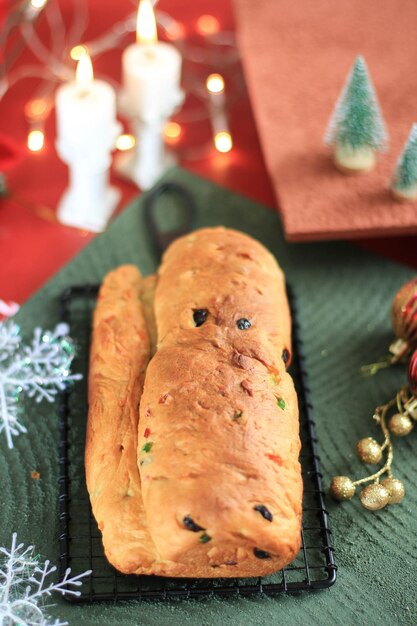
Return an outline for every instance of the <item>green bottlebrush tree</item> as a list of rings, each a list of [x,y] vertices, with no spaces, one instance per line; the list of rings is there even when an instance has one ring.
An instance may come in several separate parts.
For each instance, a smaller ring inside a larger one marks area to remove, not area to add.
[[[375,152],[384,150],[387,144],[388,136],[374,87],[370,78],[365,60],[362,56],[358,56],[342,90],[327,128],[325,139],[326,143],[334,146],[336,163],[347,170],[360,171],[371,169],[375,162]]]
[[[396,165],[393,176],[391,186],[393,193],[398,197],[406,199],[413,199],[417,197],[417,124],[414,123]]]

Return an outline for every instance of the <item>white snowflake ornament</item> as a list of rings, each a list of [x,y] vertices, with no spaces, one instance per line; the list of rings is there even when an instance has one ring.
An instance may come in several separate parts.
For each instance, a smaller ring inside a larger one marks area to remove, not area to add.
[[[21,405],[21,400],[23,393],[39,402],[45,400],[53,403],[58,392],[64,390],[68,382],[81,379],[82,375],[78,374],[70,375],[70,366],[74,356],[74,345],[68,334],[69,329],[67,324],[62,323],[57,325],[54,331],[44,331],[39,328],[35,328],[32,342],[28,345],[21,345],[20,327],[12,321],[0,322],[0,432],[5,434],[7,442],[9,448],[13,448],[13,438],[21,433],[26,433],[27,429],[21,419],[23,409]]]
[[[34,546],[25,547],[23,543],[18,544],[16,532],[12,537],[11,549],[0,547],[0,626],[65,626],[69,623],[58,620],[51,622],[45,612],[45,601],[54,591],[64,595],[78,596],[81,592],[76,588],[82,585],[81,579],[92,574],[90,570],[73,577],[70,576],[70,569],[67,570],[62,580],[57,583],[52,582],[50,576],[58,569],[47,560],[42,565],[39,560],[34,554]]]

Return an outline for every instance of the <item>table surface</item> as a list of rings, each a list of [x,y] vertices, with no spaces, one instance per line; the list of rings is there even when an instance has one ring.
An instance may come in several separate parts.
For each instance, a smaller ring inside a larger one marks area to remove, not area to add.
[[[201,159],[181,162],[186,169],[270,207],[271,212],[199,181],[187,181],[199,199],[200,224],[218,223],[224,214],[226,225],[242,224],[276,253],[286,267],[290,282],[299,288],[303,330],[318,430],[323,475],[327,485],[334,473],[361,471],[353,453],[353,442],[369,433],[372,407],[392,395],[404,379],[405,372],[398,368],[366,381],[358,376],[359,366],[379,356],[381,347],[390,340],[389,303],[398,286],[410,277],[411,271],[342,244],[284,244],[275,214],[276,203],[263,160],[248,95],[244,93],[231,107],[230,120],[235,146],[231,153],[224,156],[213,151]],[[106,605],[74,607],[61,601],[55,614],[78,626],[128,626],[141,623],[158,626],[180,623],[186,626],[227,624],[268,626],[277,622],[293,625],[416,623],[414,556],[416,552],[415,514],[416,472],[415,437],[400,443],[397,455],[399,476],[407,481],[408,496],[404,504],[373,516],[363,511],[358,499],[344,507],[329,502],[340,576],[336,586],[327,592],[275,598],[243,599],[180,604]],[[15,197],[0,200],[0,298],[23,302],[95,237],[59,224],[49,219],[66,185],[67,170],[54,151],[54,120],[51,114],[46,127],[47,146],[41,154],[29,154],[9,173],[9,185]],[[44,556],[56,559],[57,517],[51,516],[51,503],[56,501],[57,472],[56,451],[56,413],[54,406],[43,407],[38,421],[30,423],[30,435],[20,437],[15,451],[0,449],[0,473],[3,479],[1,542],[7,541],[12,527],[21,539],[34,544]],[[56,310],[51,305],[65,286],[79,280],[98,281],[104,272],[118,262],[135,262],[152,272],[139,211],[126,211],[121,219],[59,275],[18,314],[18,322],[29,337],[35,321],[47,329],[55,323]],[[188,38],[195,37],[196,20],[202,13],[216,14],[223,30],[234,30],[232,9],[228,0],[202,0],[192,3],[186,0],[161,0],[160,7],[182,21]],[[19,82],[0,103],[0,133],[10,135],[24,149],[27,130],[22,110],[37,84],[33,81]],[[129,1],[89,0],[91,18],[86,39],[92,38],[129,13],[134,5]],[[417,237],[360,241],[354,243],[417,268]],[[120,79],[120,49],[101,56],[95,63],[96,74]],[[184,128],[183,144],[193,145],[210,131],[207,123]],[[113,178],[123,193],[121,208],[137,195],[137,189]],[[27,481],[28,472],[38,467],[43,480]],[[64,11],[70,15],[70,0],[63,0]],[[25,51],[20,60],[25,64],[31,56]],[[338,384],[328,384],[333,375]]]
[[[407,376],[405,365],[387,369],[370,378],[363,378],[358,371],[362,364],[376,360],[392,337],[389,316],[390,303],[399,285],[412,278],[413,270],[342,242],[327,242],[297,246],[285,243],[277,214],[263,206],[177,168],[169,174],[169,179],[187,187],[197,201],[196,227],[213,226],[222,221],[226,227],[239,228],[262,242],[280,261],[296,296],[306,369],[316,424],[323,486],[326,491],[333,474],[346,474],[356,479],[368,474],[354,454],[354,444],[360,438],[371,435],[380,441],[381,435],[371,417],[375,406],[392,398]],[[288,626],[382,625],[397,624],[414,626],[417,622],[416,567],[417,542],[415,504],[417,497],[417,457],[415,432],[395,444],[393,474],[405,483],[406,497],[402,503],[375,513],[363,510],[358,497],[344,504],[335,503],[326,495],[338,574],[337,583],[330,589],[319,592],[273,597],[229,598],[171,602],[115,603],[74,606],[54,597],[57,605],[52,616],[67,620],[73,626],[219,626],[270,626],[278,623]],[[42,556],[56,563],[58,553],[59,520],[58,511],[58,433],[56,404],[25,402],[24,422],[29,432],[16,438],[13,451],[0,443],[0,471],[2,491],[0,514],[0,545],[9,545],[11,530],[16,531],[20,540],[33,544]],[[44,329],[52,328],[59,319],[58,299],[63,290],[76,283],[98,283],[111,268],[124,263],[135,263],[145,275],[154,272],[158,261],[149,239],[143,200],[134,201],[102,236],[98,237],[59,272],[21,308],[15,319],[26,338],[32,336],[34,321]],[[74,454],[81,454],[78,434],[82,437],[86,379],[74,387],[72,395],[71,442]],[[317,525],[307,523],[305,538],[311,547],[317,540]],[[71,465],[72,485],[76,488],[82,478]],[[160,213],[168,211],[168,198],[160,198]],[[73,326],[73,338],[82,344],[83,339]],[[29,478],[34,469],[40,473],[39,481]],[[78,372],[79,364],[75,361],[73,371]],[[308,560],[315,557],[309,548]]]
[[[30,78],[19,82],[12,87],[0,103],[0,133],[10,136],[21,148],[24,157],[8,174],[8,184],[13,196],[0,200],[0,237],[2,256],[0,271],[0,298],[22,303],[29,297],[53,274],[95,237],[91,233],[63,226],[53,221],[55,208],[66,186],[67,168],[58,158],[54,147],[55,129],[53,110],[46,124],[46,147],[41,153],[30,153],[26,148],[27,125],[22,110],[38,84],[38,80]],[[243,87],[241,96],[235,99],[229,110],[230,124],[235,146],[229,154],[219,154],[213,149],[197,160],[181,160],[182,166],[203,177],[264,204],[276,211],[277,205],[262,155],[248,94]],[[202,44],[196,29],[197,18],[203,14],[215,14],[223,31],[234,31],[233,11],[229,0],[201,0],[197,3],[191,3],[186,0],[160,0],[158,8],[172,15],[183,24],[187,40]],[[88,0],[90,18],[85,39],[90,40],[130,13],[133,6],[129,0],[120,0],[116,3],[106,0]],[[417,267],[417,236],[359,241],[354,244],[380,253],[392,259]],[[104,53],[94,61],[96,75],[120,81],[120,49]],[[198,145],[200,138],[207,138],[209,132],[209,121],[186,125],[178,147]],[[112,176],[122,193],[119,211],[139,192],[135,187]],[[67,22],[71,17],[71,0],[62,0],[61,5]],[[19,58],[18,64],[26,64],[34,58],[26,49]],[[47,26],[43,17],[39,19],[39,30],[41,37],[47,37]],[[207,73],[219,68],[207,66]]]

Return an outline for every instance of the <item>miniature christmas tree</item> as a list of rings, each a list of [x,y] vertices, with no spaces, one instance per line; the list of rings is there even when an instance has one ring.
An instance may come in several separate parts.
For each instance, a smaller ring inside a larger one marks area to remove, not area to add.
[[[358,56],[343,88],[329,123],[325,137],[325,143],[334,146],[334,157],[337,167],[345,173],[358,173],[370,170],[376,164],[375,152],[384,150],[386,146],[388,137],[376,94],[368,72],[367,66],[363,57]]]
[[[404,201],[413,200],[417,198],[417,124],[414,123],[396,165],[393,176],[391,186],[393,195],[398,199]]]

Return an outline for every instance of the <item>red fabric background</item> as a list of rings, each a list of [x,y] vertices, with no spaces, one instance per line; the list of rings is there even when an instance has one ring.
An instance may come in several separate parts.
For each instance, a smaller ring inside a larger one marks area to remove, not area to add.
[[[41,153],[33,154],[25,149],[27,129],[22,109],[33,92],[37,80],[31,79],[17,83],[0,102],[0,132],[10,136],[22,149],[25,158],[8,174],[9,188],[23,200],[18,202],[12,199],[0,199],[0,298],[9,299],[22,303],[75,254],[92,239],[93,235],[63,226],[43,218],[39,214],[49,217],[66,185],[67,175],[66,167],[57,157],[54,146],[55,129],[53,111],[46,124],[46,147]],[[230,114],[230,124],[234,140],[234,148],[230,154],[222,155],[214,151],[198,161],[182,162],[184,167],[212,181],[274,208],[276,203],[263,160],[248,96],[244,94],[232,107]],[[234,29],[232,10],[229,0],[200,0],[194,3],[187,0],[161,0],[157,6],[183,23],[188,37],[196,37],[196,22],[200,14],[215,14],[224,30]],[[86,39],[93,38],[132,11],[131,0],[89,0],[90,20]],[[417,238],[404,238],[363,242],[363,245],[396,259],[417,267]],[[96,76],[111,76],[120,81],[120,50],[114,50],[100,56],[95,63]],[[203,123],[185,131],[183,142],[193,144],[198,140],[198,133],[209,133]],[[136,187],[115,180],[123,194],[121,208],[138,193]],[[62,0],[62,6],[69,20],[72,6],[71,0]],[[26,50],[19,59],[20,64],[30,60],[30,53]],[[45,37],[47,30],[42,17],[39,26]]]

